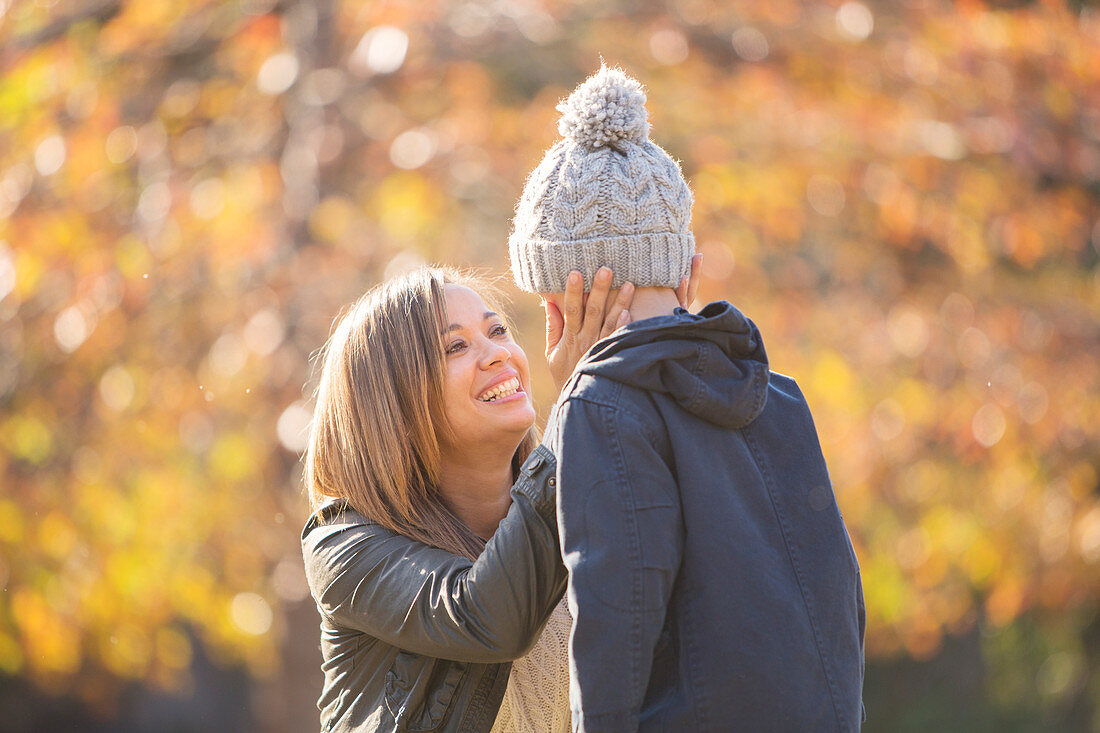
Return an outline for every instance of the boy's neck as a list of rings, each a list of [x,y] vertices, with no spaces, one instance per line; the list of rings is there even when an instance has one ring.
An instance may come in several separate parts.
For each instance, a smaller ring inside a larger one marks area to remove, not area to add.
[[[674,290],[667,287],[638,287],[635,291],[632,303],[629,310],[632,322],[660,316],[671,315],[680,304]],[[607,301],[612,302],[610,296]]]

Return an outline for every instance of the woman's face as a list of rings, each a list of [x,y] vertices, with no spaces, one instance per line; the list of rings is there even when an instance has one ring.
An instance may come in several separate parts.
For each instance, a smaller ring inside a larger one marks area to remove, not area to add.
[[[523,350],[513,341],[500,316],[490,311],[478,294],[466,287],[448,283],[445,287],[448,325],[443,336],[446,364],[444,387],[444,411],[452,428],[456,450],[500,444],[504,449],[513,451],[536,418],[530,394],[529,366]]]

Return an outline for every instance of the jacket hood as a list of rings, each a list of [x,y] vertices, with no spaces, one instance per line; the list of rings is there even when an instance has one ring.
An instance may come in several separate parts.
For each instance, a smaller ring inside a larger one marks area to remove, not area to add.
[[[672,315],[647,319],[629,325],[593,347],[577,366],[575,372],[597,376],[644,390],[669,395],[686,411],[711,423],[733,429],[743,428],[754,420],[763,409],[767,394],[769,371],[767,358],[758,328],[726,300],[709,304],[696,315],[678,307]]]

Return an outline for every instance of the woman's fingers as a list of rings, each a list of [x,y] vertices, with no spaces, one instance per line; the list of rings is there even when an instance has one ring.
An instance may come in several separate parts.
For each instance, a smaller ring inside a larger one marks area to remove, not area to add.
[[[600,267],[593,278],[592,288],[587,299],[584,322],[581,332],[581,337],[589,346],[599,339],[604,321],[605,307],[607,298],[613,277],[610,269],[606,267]]]
[[[573,271],[568,275],[564,300],[564,329],[563,338],[570,342],[577,337],[581,330],[583,323],[584,296],[583,287],[583,279],[579,271]]]
[[[546,357],[552,376],[560,389],[582,355],[597,341],[630,322],[629,309],[633,302],[634,286],[630,283],[624,283],[612,303],[607,303],[614,275],[608,267],[601,267],[594,276],[591,292],[586,296],[583,290],[583,278],[579,271],[572,271],[567,279],[563,301],[560,308],[553,301],[544,300],[546,319]]]
[[[550,300],[546,300],[547,336],[546,354],[548,366],[556,385],[561,389],[580,357],[590,344],[586,345],[580,337],[584,314],[583,279],[579,271],[571,271],[567,279],[562,310]]]
[[[633,283],[625,282],[621,287],[603,323],[600,335],[601,339],[606,337],[619,328],[630,322],[629,309],[632,303],[634,288]]]

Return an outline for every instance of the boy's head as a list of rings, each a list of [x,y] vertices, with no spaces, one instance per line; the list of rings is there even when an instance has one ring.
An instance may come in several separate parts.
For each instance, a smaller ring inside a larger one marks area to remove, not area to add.
[[[529,292],[547,294],[564,292],[567,275],[574,268],[584,274],[586,291],[600,265],[612,268],[615,289],[628,280],[638,287],[677,287],[689,271],[695,241],[690,227],[692,196],[676,161],[649,139],[645,95],[640,84],[619,69],[604,66],[557,106],[562,113],[558,131],[564,136],[551,148],[528,178],[514,218],[509,243],[512,272],[518,287]]]

